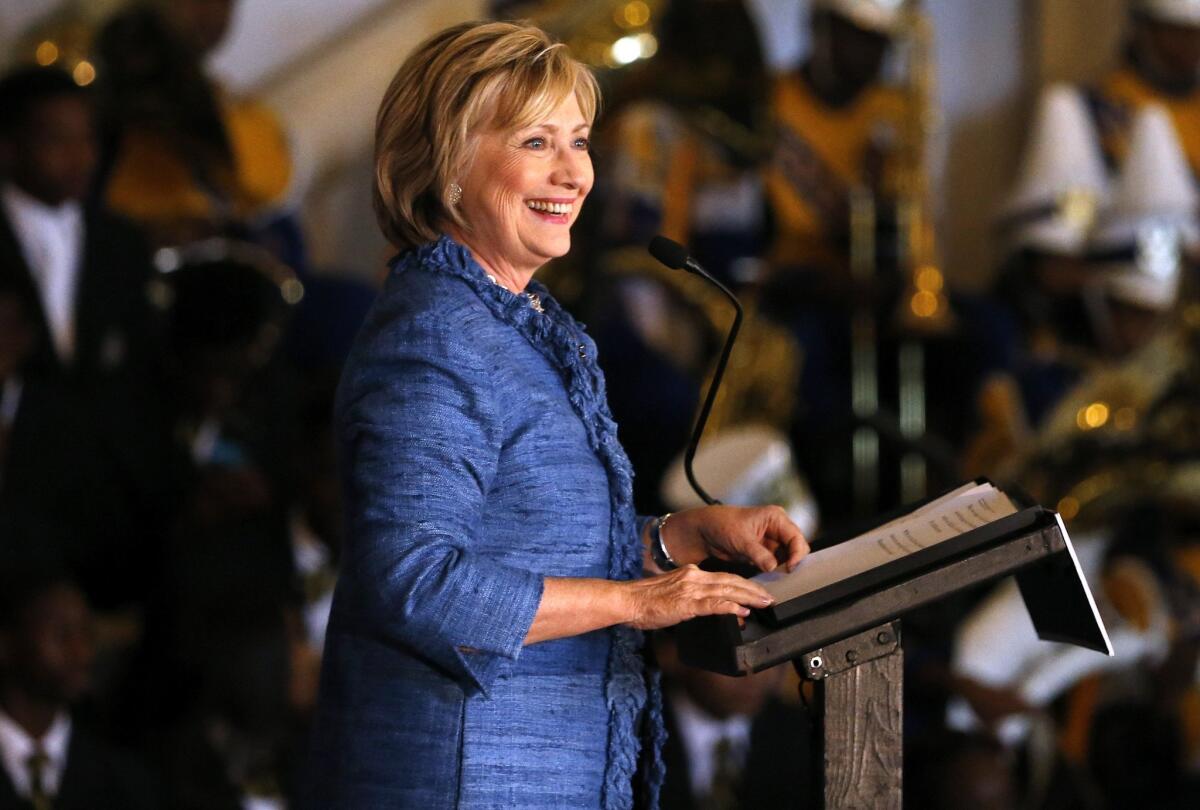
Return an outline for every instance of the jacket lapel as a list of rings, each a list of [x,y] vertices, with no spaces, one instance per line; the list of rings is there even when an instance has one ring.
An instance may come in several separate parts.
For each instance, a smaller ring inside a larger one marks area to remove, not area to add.
[[[12,810],[16,808],[23,810],[29,806],[29,804],[17,796],[16,792],[7,769],[0,765],[0,810]]]
[[[30,306],[38,343],[33,355],[28,365],[35,371],[55,369],[59,366],[40,293],[4,207],[0,204],[0,278],[25,298]]]
[[[108,302],[102,276],[104,265],[104,248],[97,236],[98,230],[95,226],[95,212],[85,208],[84,227],[84,241],[80,255],[80,266],[78,270],[74,309],[74,362],[77,368],[91,370],[95,364],[94,352],[102,337],[99,333],[104,327],[104,313]]]

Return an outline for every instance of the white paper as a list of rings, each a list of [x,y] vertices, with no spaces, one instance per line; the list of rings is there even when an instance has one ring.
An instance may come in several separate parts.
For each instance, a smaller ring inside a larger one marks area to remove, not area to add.
[[[908,514],[854,538],[806,556],[791,574],[781,570],[753,577],[781,604],[955,537],[1018,511],[1006,495],[989,483],[966,485]]]

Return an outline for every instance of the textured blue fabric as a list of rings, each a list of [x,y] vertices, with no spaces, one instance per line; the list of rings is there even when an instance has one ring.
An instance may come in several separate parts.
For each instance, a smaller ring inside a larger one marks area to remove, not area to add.
[[[528,300],[492,283],[464,247],[445,237],[400,257],[369,317],[343,372],[336,413],[349,531],[329,627],[313,741],[310,806],[322,808],[631,808],[640,755],[645,758],[639,795],[656,807],[663,735],[657,682],[643,665],[641,633],[622,626],[522,648],[548,576],[630,579],[641,575],[641,550],[632,503],[632,469],[617,440],[591,338],[535,281],[529,288],[543,300],[545,313],[533,311]]]

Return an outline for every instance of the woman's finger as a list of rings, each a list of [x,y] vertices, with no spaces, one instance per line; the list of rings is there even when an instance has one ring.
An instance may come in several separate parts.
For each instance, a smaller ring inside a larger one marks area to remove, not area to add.
[[[703,604],[703,614],[710,615],[717,615],[730,614],[745,618],[750,613],[749,609],[735,602],[718,598],[706,600]]]
[[[774,554],[759,540],[755,540],[750,545],[746,553],[750,560],[756,567],[765,572],[774,570],[777,566],[778,562]]]
[[[763,607],[773,602],[772,596],[759,584],[732,574],[719,574],[720,579],[712,581],[709,585],[710,589],[709,594],[715,595],[753,607]]]
[[[769,514],[765,534],[770,536],[786,550],[786,563],[789,571],[793,570],[798,563],[809,552],[809,546],[802,532],[781,508],[772,508]]]

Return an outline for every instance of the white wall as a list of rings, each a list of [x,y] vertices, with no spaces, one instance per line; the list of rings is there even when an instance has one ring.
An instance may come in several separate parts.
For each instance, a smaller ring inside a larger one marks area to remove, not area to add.
[[[212,57],[211,68],[229,86],[237,90],[258,87],[279,70],[352,28],[366,17],[405,4],[407,0],[290,0],[237,0],[230,35]]]
[[[1028,85],[1028,44],[1023,33],[1023,0],[990,0],[983,2],[956,0],[927,0],[926,5],[936,28],[935,52],[942,119],[937,162],[940,211],[939,228],[944,263],[949,281],[963,287],[978,287],[989,279],[998,258],[993,224],[996,210],[1014,172],[1027,109]]]

